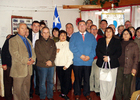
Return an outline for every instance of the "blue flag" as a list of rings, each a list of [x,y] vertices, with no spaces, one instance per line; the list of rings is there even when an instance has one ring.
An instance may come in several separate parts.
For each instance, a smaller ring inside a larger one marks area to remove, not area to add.
[[[57,9],[57,5],[55,8],[53,19],[53,28],[55,28],[55,27],[59,29],[61,29],[61,24],[60,20]]]

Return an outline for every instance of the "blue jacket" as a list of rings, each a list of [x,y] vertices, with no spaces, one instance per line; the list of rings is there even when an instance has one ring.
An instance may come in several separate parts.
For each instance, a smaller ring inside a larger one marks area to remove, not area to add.
[[[82,35],[78,32],[74,33],[71,37],[70,42],[70,49],[72,52],[74,56],[73,60],[73,64],[76,66],[91,66],[95,56],[96,56],[96,52],[95,51],[97,43],[95,38],[94,35],[93,35],[90,33],[86,32],[85,36],[85,40],[83,41]],[[84,61],[80,58],[81,56],[82,55],[89,56],[90,58],[90,60],[86,61]]]

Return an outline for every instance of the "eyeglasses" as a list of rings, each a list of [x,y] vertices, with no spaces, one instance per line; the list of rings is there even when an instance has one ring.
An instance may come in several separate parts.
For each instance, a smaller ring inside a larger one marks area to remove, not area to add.
[[[90,29],[93,30],[98,30],[96,29]]]

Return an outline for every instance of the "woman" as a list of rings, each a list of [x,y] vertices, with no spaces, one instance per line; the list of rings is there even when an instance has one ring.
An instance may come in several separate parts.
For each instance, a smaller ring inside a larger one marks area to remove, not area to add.
[[[57,90],[60,92],[61,91],[60,82],[56,74],[56,65],[54,68],[54,79],[53,77],[54,81],[53,91],[56,92],[55,84],[57,83]],[[53,28],[52,33],[52,37],[53,35],[52,39],[53,39],[55,43],[59,41],[59,36],[58,38],[59,33],[59,29],[57,28]],[[56,83],[56,79],[57,77],[57,81]]]
[[[103,81],[100,80],[100,94],[101,100],[112,100],[114,93],[116,80],[117,70],[118,66],[119,68],[119,63],[118,58],[120,57],[121,53],[121,47],[120,40],[115,38],[114,37],[114,32],[112,28],[111,27],[107,27],[105,31],[105,37],[98,40],[96,51],[96,54],[98,58],[97,61],[97,66],[101,68],[103,63],[105,63],[103,67],[109,68],[108,64],[110,63],[111,73],[112,77],[112,81],[111,82]],[[105,66],[106,65],[108,66]]]
[[[129,27],[130,32],[131,30],[132,36],[133,41],[135,38],[135,29],[132,25],[131,27]]]
[[[53,35],[52,40],[53,38],[54,42],[58,42],[59,40],[58,33],[59,35],[59,29],[57,28],[53,28],[52,33],[52,37]]]
[[[69,42],[66,41],[67,34],[66,31],[62,30],[59,32],[59,37],[60,41],[58,42],[56,42],[57,52],[56,58],[55,61],[56,69],[58,77],[60,81],[61,87],[61,93],[62,94],[58,95],[66,100],[69,100],[69,97],[67,95],[69,91],[70,84],[71,78],[71,70],[70,66],[72,63],[73,55],[69,48]]]
[[[139,60],[137,73],[136,78],[136,90],[140,90],[140,67],[139,69],[140,63],[140,27],[137,28],[135,34],[136,32],[136,37],[134,41],[136,44],[137,42],[137,44],[139,48]]]
[[[123,100],[129,100],[131,95],[131,84],[133,77],[134,76],[135,76],[137,68],[139,55],[138,56],[139,52],[138,45],[134,42],[132,38],[132,33],[128,30],[130,29],[125,29],[122,33],[120,38],[121,38],[122,53],[120,57],[119,58],[120,67],[118,68],[117,79],[116,90],[115,94],[116,96],[116,100],[122,100],[122,96],[123,98]]]

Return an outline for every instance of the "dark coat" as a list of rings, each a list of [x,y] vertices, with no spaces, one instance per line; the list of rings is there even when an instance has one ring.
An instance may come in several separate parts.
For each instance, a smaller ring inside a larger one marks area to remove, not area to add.
[[[124,74],[130,74],[132,70],[132,69],[136,69],[137,70],[139,58],[139,49],[137,43],[136,43],[133,41],[131,41],[125,48],[125,65],[121,67],[124,67]]]
[[[2,60],[2,65],[7,65],[7,67],[11,67],[11,60],[12,62],[11,56],[9,50],[9,40],[11,38],[15,36],[16,35],[11,35],[9,39],[8,39],[7,38],[2,48],[2,52],[1,56]]]
[[[105,38],[100,38],[98,41],[96,49],[96,54],[98,58],[96,63],[98,67],[100,67],[101,68],[104,61],[103,60],[103,56],[105,56],[105,55],[110,57],[110,67],[113,68],[119,67],[119,63],[118,59],[121,55],[122,50],[120,40],[113,37],[112,38],[110,41],[110,43],[109,43],[107,48],[106,43],[106,38],[104,37]]]
[[[35,51],[37,59],[37,64],[36,65],[40,67],[51,67],[55,66],[54,62],[56,55],[56,47],[55,42],[51,39],[48,38],[47,42],[42,36],[41,38],[36,41],[35,46]],[[49,59],[52,63],[52,66],[46,66],[46,63]]]

